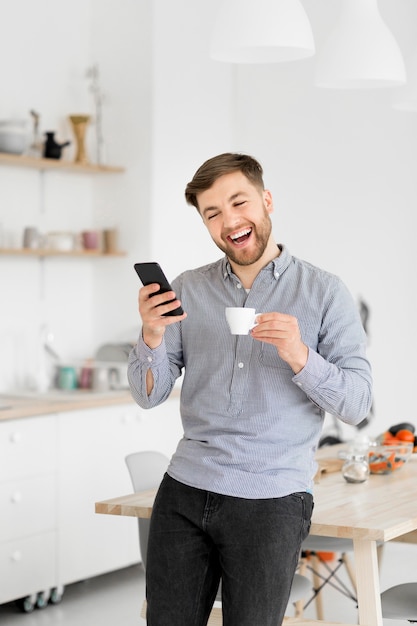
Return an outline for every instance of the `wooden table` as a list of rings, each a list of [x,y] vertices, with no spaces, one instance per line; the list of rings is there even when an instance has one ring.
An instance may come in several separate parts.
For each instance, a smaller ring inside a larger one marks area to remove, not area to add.
[[[359,626],[383,626],[381,611],[379,576],[377,556],[377,542],[385,542],[393,540],[417,543],[417,460],[414,454],[409,462],[402,468],[390,475],[371,475],[367,482],[360,484],[348,484],[343,478],[340,472],[334,472],[323,475],[314,490],[315,504],[310,534],[353,539],[359,616]],[[150,518],[155,492],[151,490],[98,502],[94,505],[97,513]],[[285,618],[285,624],[335,626],[336,622],[309,620],[302,618]]]

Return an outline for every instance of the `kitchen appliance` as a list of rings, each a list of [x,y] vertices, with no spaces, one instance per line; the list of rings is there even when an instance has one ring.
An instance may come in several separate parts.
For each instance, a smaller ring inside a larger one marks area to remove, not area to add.
[[[134,344],[126,342],[126,343],[103,344],[96,352],[95,357],[93,379],[93,388],[102,391],[106,389],[113,390],[129,389],[127,374],[128,356]]]

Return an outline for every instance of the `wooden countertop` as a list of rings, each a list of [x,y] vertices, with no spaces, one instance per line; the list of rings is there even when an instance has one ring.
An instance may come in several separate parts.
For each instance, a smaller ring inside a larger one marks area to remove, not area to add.
[[[130,391],[126,390],[103,392],[97,392],[75,390],[73,393],[69,392],[47,392],[44,394],[26,394],[18,395],[0,394],[0,421],[38,416],[48,414],[116,405],[134,403]]]

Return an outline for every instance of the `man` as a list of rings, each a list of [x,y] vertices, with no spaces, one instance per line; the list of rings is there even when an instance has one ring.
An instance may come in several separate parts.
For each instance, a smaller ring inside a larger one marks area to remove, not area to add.
[[[264,188],[262,166],[249,155],[226,153],[205,161],[186,188],[186,202],[196,207],[215,244],[226,254],[222,259],[201,268],[184,272],[173,283],[174,294],[154,295],[159,285],[150,285],[139,290],[139,310],[142,321],[142,333],[129,358],[129,379],[133,397],[143,409],[155,406],[167,399],[177,378],[184,372],[181,394],[181,411],[184,433],[158,492],[152,517],[148,554],[147,573],[148,626],[205,626],[221,579],[223,626],[278,626],[283,618],[302,542],[308,533],[313,506],[312,491],[316,466],[314,460],[325,412],[332,413],[348,424],[357,424],[365,418],[371,405],[371,371],[365,353],[366,338],[355,303],[340,279],[290,255],[287,248],[274,242],[270,217],[273,210],[272,194]],[[248,336],[231,336],[224,313],[227,306],[249,306],[262,313]],[[185,313],[175,317],[163,317],[181,303]]]

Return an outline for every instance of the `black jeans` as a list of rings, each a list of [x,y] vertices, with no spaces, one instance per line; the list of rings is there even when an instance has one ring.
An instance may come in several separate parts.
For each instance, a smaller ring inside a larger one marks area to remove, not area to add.
[[[279,626],[283,619],[302,543],[309,531],[313,504],[312,494],[296,493],[280,498],[253,500],[221,495],[189,487],[165,475],[157,495],[152,515],[148,548],[146,577],[147,587],[147,626],[206,626],[221,577],[222,583],[223,626]]]

